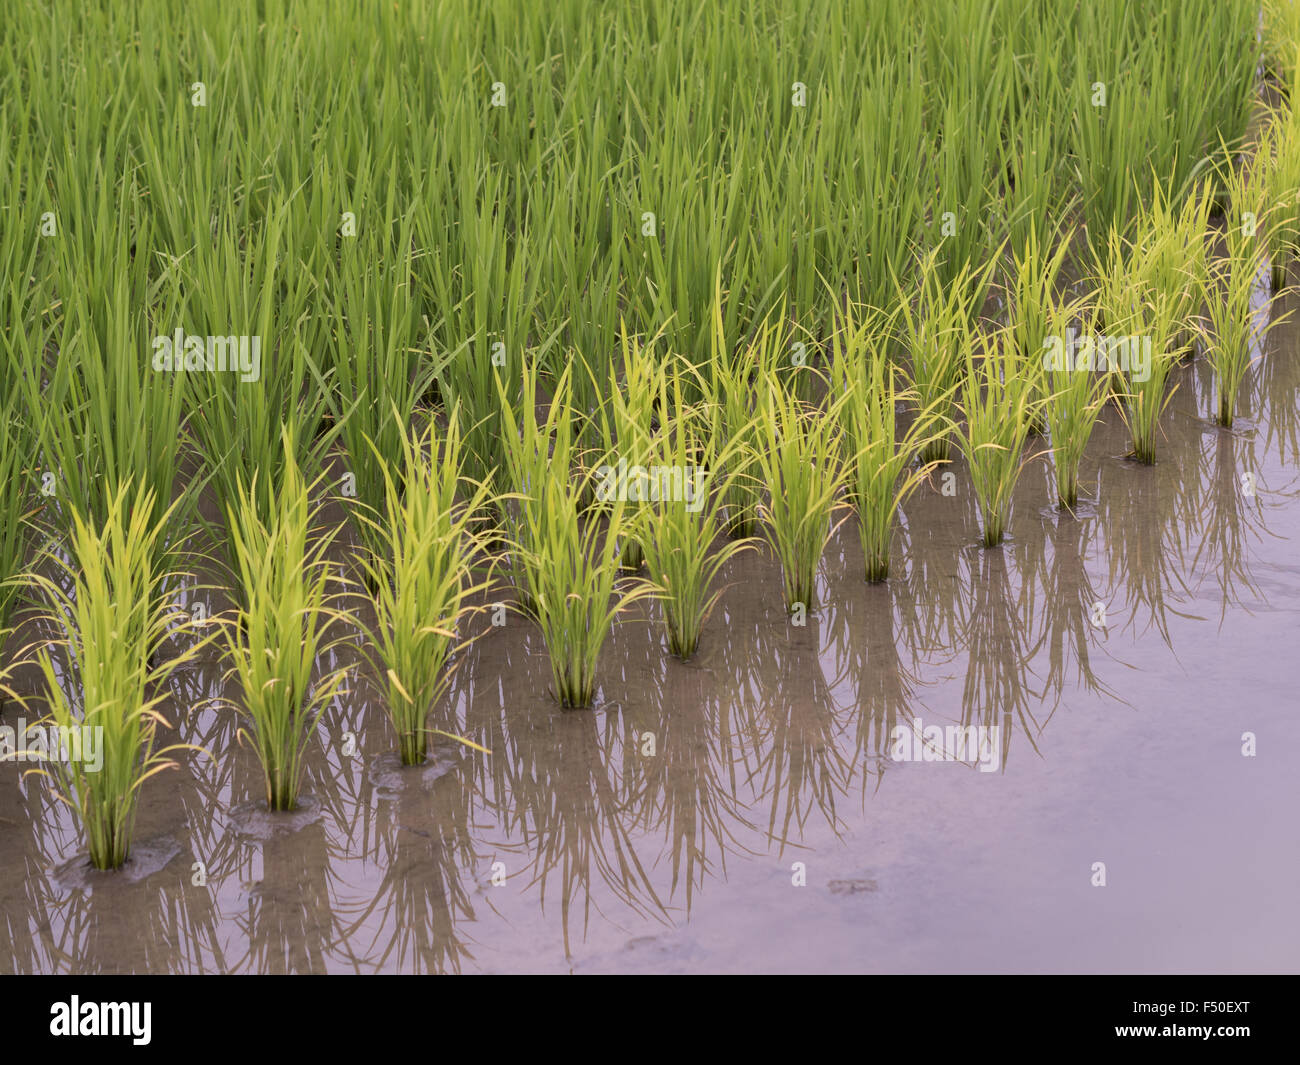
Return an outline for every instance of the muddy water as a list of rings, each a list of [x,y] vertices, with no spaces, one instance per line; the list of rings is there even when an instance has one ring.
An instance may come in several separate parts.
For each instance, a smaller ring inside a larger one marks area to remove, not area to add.
[[[89,872],[73,824],[40,780],[0,764],[0,970],[27,972],[715,971],[1044,972],[1294,971],[1300,958],[1300,836],[1294,756],[1300,746],[1294,675],[1300,619],[1300,362],[1295,331],[1278,332],[1248,382],[1242,425],[1230,434],[1208,424],[1211,378],[1202,361],[1180,372],[1156,468],[1126,462],[1126,434],[1112,412],[1093,440],[1083,469],[1088,504],[1073,518],[1052,510],[1049,466],[1039,457],[1024,471],[1005,548],[982,551],[975,502],[960,466],[911,500],[896,542],[897,573],[885,587],[866,586],[852,527],[837,532],[823,565],[820,606],[798,627],[785,615],[776,563],[755,553],[736,560],[698,657],[686,665],[665,655],[651,608],[620,623],[601,661],[598,707],[564,712],[552,701],[542,640],[520,617],[485,633],[464,657],[440,725],[467,733],[493,754],[440,746],[424,770],[397,770],[392,732],[365,680],[324,714],[299,813],[271,818],[260,809],[260,773],[229,711],[200,704],[223,691],[220,665],[210,657],[177,679],[171,696],[180,739],[206,749],[145,786],[132,861],[118,875]],[[890,729],[911,722],[997,728],[995,772],[968,761],[893,761]]]

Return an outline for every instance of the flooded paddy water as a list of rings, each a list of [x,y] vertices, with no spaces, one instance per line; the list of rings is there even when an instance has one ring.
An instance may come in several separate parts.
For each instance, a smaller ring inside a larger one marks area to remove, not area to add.
[[[976,504],[959,461],[909,500],[895,542],[896,571],[886,585],[866,585],[851,521],[834,534],[819,577],[820,604],[798,626],[784,610],[779,566],[767,551],[734,558],[698,654],[685,664],[667,655],[653,605],[624,617],[602,654],[595,709],[563,711],[548,691],[550,672],[537,628],[513,613],[463,653],[450,697],[435,723],[491,749],[490,756],[447,743],[416,770],[397,766],[395,737],[364,675],[322,715],[298,811],[265,813],[260,769],[231,712],[203,704],[224,691],[215,652],[175,678],[164,713],[177,727],[167,738],[203,747],[145,783],[131,860],[119,874],[91,871],[73,821],[44,782],[11,761],[0,765],[0,972],[1269,972],[1294,970],[1300,947],[1296,753],[1300,746],[1294,675],[1300,622],[1300,336],[1290,323],[1273,333],[1243,392],[1243,416],[1231,433],[1209,422],[1211,379],[1203,359],[1179,368],[1154,468],[1127,461],[1128,434],[1109,407],[1082,465],[1085,503],[1074,517],[1054,510],[1048,460],[1036,457],[1019,481],[1006,545],[981,549]],[[998,744],[984,759],[895,760],[893,728],[982,725]]]

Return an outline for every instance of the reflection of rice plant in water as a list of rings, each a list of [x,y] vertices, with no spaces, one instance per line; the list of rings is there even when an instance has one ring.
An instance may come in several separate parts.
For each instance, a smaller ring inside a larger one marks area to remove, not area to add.
[[[754,546],[751,539],[732,539],[713,547],[722,526],[722,510],[728,479],[736,477],[741,469],[731,454],[744,445],[742,440],[728,440],[711,433],[708,409],[686,403],[680,370],[659,378],[659,407],[668,413],[652,451],[651,475],[657,478],[651,498],[641,501],[647,574],[662,605],[670,653],[688,659],[697,650],[702,627],[723,590],[710,588],[722,567],[735,555]]]
[[[1025,447],[1034,415],[1033,384],[1021,371],[1021,360],[1001,336],[981,332],[972,337],[966,348],[966,374],[962,381],[961,406],[964,422],[958,431],[983,521],[983,546],[996,547],[1003,542],[1016,482],[1023,467]]]
[[[844,504],[838,499],[844,473],[838,414],[845,397],[833,398],[826,412],[804,405],[774,374],[768,373],[760,408],[758,466],[769,496],[759,510],[771,546],[781,562],[786,606],[793,612],[799,603],[809,610],[814,605],[815,579],[822,554],[831,534],[833,516]]]
[[[485,586],[472,584],[472,566],[484,534],[473,527],[483,515],[487,492],[486,486],[466,484],[468,499],[458,500],[464,462],[458,420],[453,417],[447,429],[441,433],[432,418],[424,432],[403,437],[401,469],[394,472],[387,461],[380,462],[385,502],[383,514],[364,517],[378,551],[364,553],[360,560],[370,579],[371,603],[377,624],[369,633],[377,673],[386,680],[388,714],[398,735],[402,765],[414,766],[426,762],[429,734],[450,735],[425,725],[431,709],[449,686],[448,660],[457,645],[459,624],[469,610],[465,598]]]
[[[242,699],[235,705],[245,722],[238,735],[253,745],[262,767],[268,805],[275,812],[295,809],[303,776],[305,753],[321,711],[342,689],[349,667],[328,668],[312,683],[314,664],[341,641],[327,639],[326,632],[342,615],[330,605],[334,566],[325,557],[339,529],[320,529],[308,486],[292,456],[290,433],[284,435],[285,458],[281,495],[268,521],[259,514],[259,488],[254,479],[243,492],[240,503],[228,512],[232,554],[236,565],[236,617],[225,621],[227,655],[231,676],[239,681]]]
[[[65,758],[50,757],[45,773],[53,779],[61,799],[74,811],[88,844],[91,863],[98,869],[118,868],[128,859],[142,785],[148,778],[177,764],[166,756],[184,745],[155,748],[157,726],[168,727],[158,708],[167,694],[154,694],[170,675],[191,659],[202,644],[192,643],[183,651],[150,667],[150,656],[168,633],[186,630],[189,619],[168,600],[162,587],[169,574],[155,567],[159,543],[172,512],[164,510],[162,522],[152,522],[153,504],[150,490],[124,485],[107,503],[103,529],[91,528],[77,509],[70,511],[69,563],[53,553],[48,557],[72,586],[70,594],[48,576],[36,572],[28,578],[49,600],[47,616],[60,636],[56,642],[66,657],[68,676],[61,679],[47,646],[37,652],[49,709],[49,722],[67,732]],[[97,745],[99,766],[92,761],[90,744]]]
[[[897,430],[898,406],[912,401],[915,395],[897,384],[902,372],[890,362],[883,346],[883,334],[870,314],[858,322],[851,308],[846,310],[833,338],[832,395],[843,397],[837,410],[842,436],[847,497],[856,514],[867,582],[880,582],[889,576],[891,539],[899,506],[928,473],[930,466],[907,470],[914,456],[930,441],[934,420],[927,411],[920,414],[900,440]]]

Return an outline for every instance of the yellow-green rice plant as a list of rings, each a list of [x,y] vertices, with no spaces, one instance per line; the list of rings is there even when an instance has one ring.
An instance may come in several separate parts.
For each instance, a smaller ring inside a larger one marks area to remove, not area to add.
[[[845,505],[839,495],[845,472],[838,410],[847,397],[832,397],[826,411],[806,405],[770,371],[763,383],[763,400],[759,409],[759,445],[757,465],[767,492],[767,501],[758,508],[770,544],[781,563],[786,607],[791,612],[814,607],[816,573],[831,532],[834,515]]]
[[[1081,300],[1052,308],[1049,329],[1041,359],[1048,387],[1045,417],[1049,431],[1059,507],[1072,510],[1077,504],[1080,462],[1107,397],[1107,378],[1098,372],[1094,364],[1096,341],[1092,316],[1086,313],[1076,324],[1075,313],[1082,308]]]
[[[743,540],[752,537],[756,531],[762,486],[755,474],[755,461],[759,445],[757,412],[760,402],[760,390],[766,374],[774,373],[778,358],[776,330],[769,319],[760,324],[750,342],[733,351],[726,342],[719,277],[715,282],[710,360],[704,390],[712,420],[712,435],[737,445],[725,452],[725,465],[715,471],[723,485],[721,489],[729,536]]]
[[[282,435],[284,452],[277,506],[266,518],[256,472],[248,487],[240,486],[238,503],[227,511],[236,578],[234,619],[224,619],[229,674],[240,683],[241,699],[234,706],[244,721],[237,735],[252,744],[262,767],[268,805],[272,811],[289,811],[297,806],[307,748],[322,709],[342,691],[350,666],[326,669],[313,681],[314,665],[343,640],[327,638],[328,630],[345,616],[330,604],[336,567],[326,557],[338,533],[338,527],[323,528],[306,482],[293,455],[292,435],[287,428]]]
[[[631,468],[644,466],[650,454],[652,426],[655,418],[655,402],[663,396],[659,383],[663,373],[660,362],[653,352],[653,340],[646,343],[628,333],[625,323],[621,323],[620,346],[622,361],[621,373],[610,394],[599,409],[597,419],[600,426],[604,454],[617,457],[619,465]],[[628,535],[621,544],[621,560],[625,568],[634,571],[639,570],[645,557],[638,536]]]
[[[566,464],[553,460],[543,465],[528,490],[531,502],[524,510],[529,544],[514,547],[524,558],[530,586],[531,612],[541,630],[550,660],[554,694],[564,707],[590,707],[595,696],[597,659],[617,616],[633,602],[652,593],[652,587],[640,578],[622,577],[621,543],[626,536],[642,534],[621,493],[597,493],[603,507],[583,515],[578,502],[586,489],[583,479],[607,476],[598,469],[582,471],[576,477]]]
[[[1021,371],[1022,361],[1015,351],[995,334],[979,333],[966,345],[966,372],[961,385],[961,406],[964,422],[958,431],[983,523],[983,544],[988,549],[1002,544],[1010,512],[1014,490],[1025,461],[1025,449],[1034,415],[1034,383]]]
[[[867,582],[885,581],[889,574],[891,541],[898,508],[932,469],[925,465],[909,470],[909,464],[935,431],[933,415],[925,411],[915,418],[900,440],[897,430],[898,406],[914,402],[914,393],[898,385],[901,372],[889,359],[885,347],[886,335],[870,314],[858,322],[851,306],[844,311],[832,341],[832,395],[843,397],[838,409],[843,448],[847,497],[856,514]]]
[[[544,418],[539,422],[537,411],[540,363],[525,360],[520,371],[521,393],[513,398],[498,381],[498,390],[502,438],[499,446],[504,465],[503,476],[497,477],[513,490],[493,496],[505,534],[509,561],[507,570],[521,609],[528,614],[535,610],[534,590],[538,577],[533,568],[539,556],[540,512],[544,504],[540,490],[552,465],[567,471],[576,463],[574,416],[570,395],[571,372],[566,366],[554,384]]]
[[[1174,350],[1175,337],[1183,327],[1188,287],[1195,287],[1195,279],[1172,264],[1169,248],[1179,237],[1170,229],[1158,234],[1149,230],[1138,235],[1125,251],[1124,244],[1112,230],[1108,266],[1098,291],[1098,309],[1107,333],[1099,337],[1093,361],[1109,372],[1111,389],[1131,437],[1132,456],[1144,464],[1154,464],[1159,419],[1173,395],[1167,384],[1178,356]]]
[[[1214,419],[1227,429],[1232,427],[1236,410],[1236,397],[1248,369],[1257,356],[1253,356],[1267,332],[1282,320],[1282,316],[1271,317],[1266,306],[1257,311],[1252,299],[1266,262],[1264,242],[1245,244],[1214,264],[1208,295],[1208,328],[1205,339],[1207,359],[1214,372]]]
[[[1256,153],[1263,166],[1260,175],[1266,188],[1266,197],[1271,213],[1267,229],[1271,285],[1275,292],[1286,286],[1288,262],[1300,253],[1300,115],[1292,105],[1275,112],[1261,139]]]
[[[462,644],[458,635],[459,622],[473,609],[466,600],[488,584],[472,580],[475,559],[483,545],[484,532],[476,527],[487,501],[487,486],[468,483],[461,477],[465,462],[456,410],[442,433],[432,418],[422,432],[402,430],[402,471],[392,471],[386,459],[379,462],[385,488],[385,507],[381,516],[362,515],[371,532],[366,541],[379,549],[365,552],[358,557],[369,578],[374,625],[369,631],[370,658],[387,686],[387,712],[397,734],[402,765],[413,766],[426,762],[429,734],[444,735],[481,750],[469,740],[427,726],[428,713],[450,686],[449,658]],[[462,485],[468,498],[457,498]]]
[[[745,445],[742,439],[728,440],[710,432],[708,404],[687,404],[680,371],[676,368],[658,379],[658,402],[664,420],[651,452],[652,461],[644,479],[645,490],[638,492],[644,523],[644,547],[649,579],[662,606],[670,653],[684,659],[691,657],[698,647],[701,631],[722,590],[710,590],[717,574],[731,558],[754,545],[754,539],[730,539],[714,547],[723,523],[722,510],[727,478],[737,476],[730,452]]]
[[[167,756],[187,745],[156,746],[157,726],[169,727],[158,708],[166,697],[160,686],[208,641],[185,641],[185,649],[171,657],[151,656],[167,634],[188,628],[189,618],[166,593],[164,584],[181,575],[159,569],[159,542],[174,511],[170,508],[155,522],[152,490],[125,483],[107,500],[102,527],[91,526],[78,508],[69,509],[68,561],[52,549],[47,556],[59,581],[38,570],[26,579],[48,599],[48,618],[59,635],[54,643],[66,658],[66,676],[56,669],[48,644],[36,651],[49,711],[46,721],[59,733],[61,751],[47,750],[45,774],[53,781],[59,798],[73,810],[86,839],[92,865],[99,870],[118,868],[128,859],[142,785],[148,778],[178,764]]]
[[[996,263],[996,256],[980,269],[966,263],[958,269],[950,282],[946,282],[937,264],[937,248],[923,256],[918,266],[920,292],[915,305],[895,278],[898,303],[895,317],[897,338],[908,353],[911,385],[919,411],[931,412],[937,420],[936,430],[925,442],[919,455],[923,463],[948,461],[952,434],[943,427],[954,424],[955,405],[961,379],[963,346]]]
[[[1264,0],[1262,6],[1262,58],[1266,71],[1274,77],[1288,100],[1300,99],[1300,93],[1295,92],[1300,77],[1300,5],[1294,0]]]
[[[1201,182],[1176,206],[1157,188],[1151,204],[1138,221],[1137,238],[1141,243],[1137,250],[1148,292],[1170,300],[1172,357],[1177,357],[1191,350],[1197,316],[1204,293],[1209,259],[1209,227],[1214,198],[1210,182]]]
[[[1039,354],[1047,331],[1047,325],[1055,303],[1058,278],[1070,246],[1067,240],[1058,241],[1054,251],[1040,245],[1036,231],[1030,228],[1023,246],[1014,252],[1012,278],[1007,293],[1010,341],[1021,360],[1022,372],[1031,386],[1035,419],[1030,429],[1041,434],[1047,428],[1042,419],[1045,408],[1041,401],[1047,396],[1049,386]]]

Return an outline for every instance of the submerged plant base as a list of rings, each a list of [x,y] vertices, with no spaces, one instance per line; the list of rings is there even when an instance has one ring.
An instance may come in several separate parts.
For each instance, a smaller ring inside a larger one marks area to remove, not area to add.
[[[367,761],[367,773],[380,799],[389,800],[397,799],[412,789],[428,790],[438,781],[452,773],[461,765],[460,745],[452,743],[433,745],[425,761],[417,766],[404,765],[397,752],[389,751]]]
[[[399,757],[403,766],[412,767],[423,765],[427,759],[427,735],[422,731],[404,732],[399,738]]]
[[[322,819],[324,810],[323,805],[312,796],[300,795],[295,809],[288,811],[276,811],[269,809],[265,803],[258,801],[243,804],[231,810],[231,823],[236,832],[244,836],[263,840],[292,834]]]
[[[63,890],[90,893],[98,886],[121,880],[131,883],[142,881],[164,869],[183,850],[180,842],[172,836],[163,836],[135,843],[128,858],[115,868],[108,870],[98,868],[84,856],[79,856],[61,865],[54,871],[53,879]]]
[[[883,583],[889,578],[890,560],[888,553],[881,555],[875,555],[868,558],[865,567],[865,580],[869,583]]]

